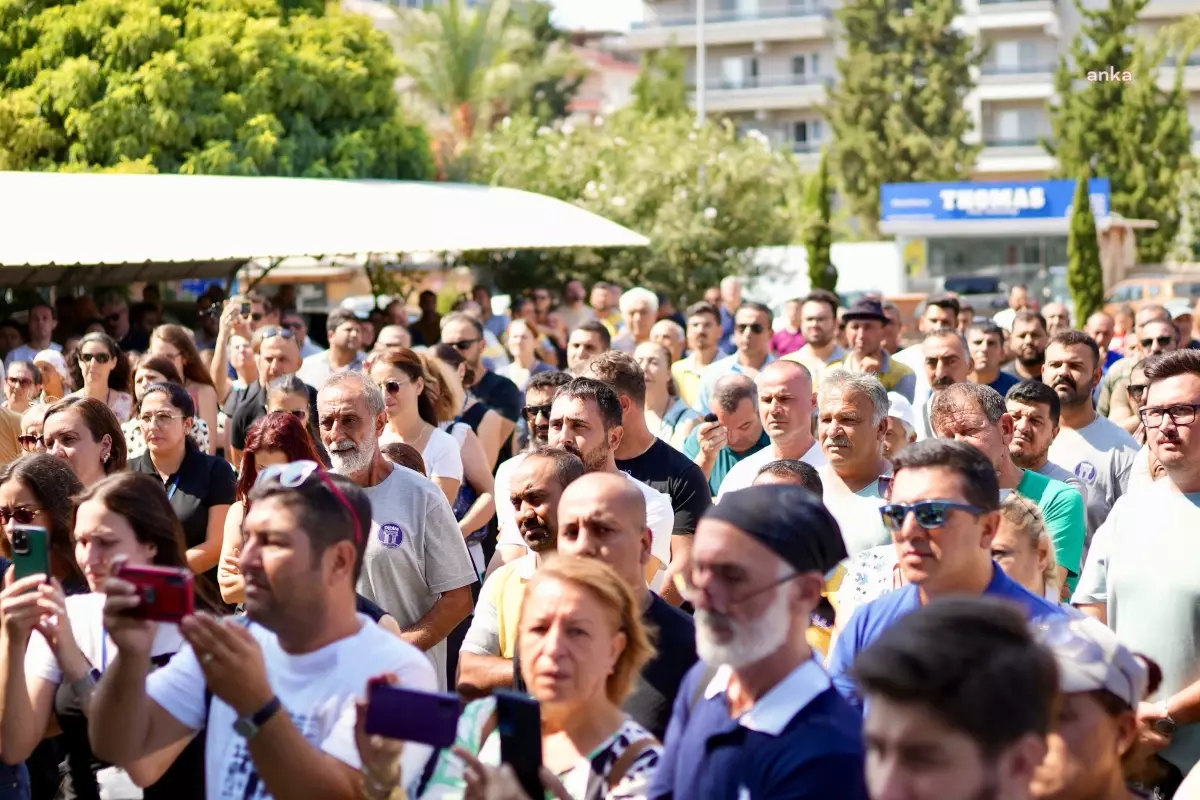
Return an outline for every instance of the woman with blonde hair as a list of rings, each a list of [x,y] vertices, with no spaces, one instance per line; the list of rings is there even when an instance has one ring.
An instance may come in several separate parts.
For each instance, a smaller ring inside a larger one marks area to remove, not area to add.
[[[1054,545],[1041,512],[1034,502],[1013,492],[1000,505],[1000,524],[992,543],[992,557],[1009,577],[1033,593],[1055,602],[1063,600]]]
[[[645,729],[628,718],[621,707],[654,652],[633,590],[611,567],[593,559],[559,557],[543,564],[526,585],[518,628],[521,673],[533,699],[540,703],[541,740],[522,744],[542,750],[542,782],[551,793],[577,800],[607,800],[645,795],[661,756],[661,744]],[[455,749],[439,753],[431,774],[417,788],[414,796],[428,800],[489,796],[513,781],[511,769],[501,765],[494,696],[469,703],[460,718]],[[398,758],[399,744],[359,734],[358,739],[368,797],[386,797],[396,786],[412,787],[418,776],[401,775]]]

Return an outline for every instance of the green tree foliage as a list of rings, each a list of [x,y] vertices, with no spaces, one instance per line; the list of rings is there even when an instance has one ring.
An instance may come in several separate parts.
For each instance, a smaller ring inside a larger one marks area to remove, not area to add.
[[[410,80],[409,99],[437,133],[445,163],[462,154],[478,131],[485,131],[516,109],[525,109],[543,118],[558,112],[555,103],[564,107],[572,90],[572,76],[581,76],[583,71],[564,36],[556,36],[540,21],[538,10],[525,3],[514,4],[511,0],[489,0],[469,8],[464,0],[446,0],[422,10],[399,10],[402,29],[397,48],[402,74]]]
[[[1088,185],[1089,176],[1086,172],[1078,179],[1070,221],[1067,252],[1067,281],[1075,306],[1075,320],[1085,320],[1093,313],[1102,309],[1104,302],[1103,270],[1101,265],[1099,242],[1096,230],[1096,222],[1089,198]]]
[[[638,113],[648,116],[670,117],[690,114],[688,91],[685,78],[687,59],[679,49],[673,45],[667,49],[648,53],[644,60],[641,71],[633,87],[634,107]]]
[[[817,175],[809,182],[805,208],[808,217],[803,237],[807,253],[809,277],[813,289],[836,290],[838,272],[831,260],[832,232],[831,190],[828,171],[828,153],[823,153]]]
[[[1053,140],[1046,143],[1048,151],[1058,159],[1058,177],[1075,177],[1085,170],[1111,180],[1113,210],[1129,218],[1156,220],[1158,229],[1138,232],[1139,259],[1144,262],[1160,262],[1168,255],[1179,229],[1180,168],[1189,162],[1191,131],[1186,112],[1187,95],[1182,86],[1184,57],[1170,89],[1160,89],[1157,79],[1166,56],[1179,54],[1166,42],[1150,45],[1136,38],[1138,16],[1149,0],[1112,0],[1104,7],[1092,11],[1075,0],[1082,22],[1069,56],[1062,59],[1054,76],[1058,101],[1051,111]],[[1127,80],[1094,79],[1116,72]]]
[[[520,23],[530,34],[529,43],[516,51],[515,60],[531,71],[531,85],[526,96],[518,99],[512,110],[517,113],[530,114],[544,123],[549,123],[567,116],[571,104],[585,78],[582,68],[571,60],[559,60],[563,67],[572,66],[571,70],[563,68],[545,69],[571,50],[570,35],[551,21],[552,7],[550,3],[538,0],[519,4],[514,10]]]
[[[751,273],[751,253],[758,246],[790,244],[802,218],[802,179],[794,156],[772,149],[761,135],[739,137],[731,124],[711,124],[698,131],[690,117],[646,118],[630,108],[596,125],[545,127],[530,117],[512,118],[476,140],[462,165],[468,177],[478,182],[538,192],[576,204],[648,236],[650,248],[465,254],[462,263],[481,268],[503,291],[518,291],[538,285],[560,285],[573,276],[587,281],[610,280],[626,285],[636,284],[693,300],[728,273]],[[702,187],[696,181],[702,165],[706,174]]]
[[[964,142],[973,125],[964,100],[972,87],[969,68],[978,66],[982,58],[971,39],[951,25],[961,10],[960,0],[926,0],[898,5],[894,0],[847,0],[836,13],[844,29],[849,51],[837,61],[840,79],[831,90],[829,117],[834,138],[832,170],[840,177],[842,191],[850,209],[859,219],[867,236],[877,239],[880,210],[880,186],[886,182],[947,181],[962,179],[971,171],[980,146]]]
[[[325,177],[424,178],[432,169],[425,133],[402,118],[393,88],[398,69],[385,37],[374,30],[366,17],[314,13],[302,3],[290,3],[287,23],[273,0],[83,0],[62,4],[22,0],[0,0],[0,169],[152,171],[218,174]]]

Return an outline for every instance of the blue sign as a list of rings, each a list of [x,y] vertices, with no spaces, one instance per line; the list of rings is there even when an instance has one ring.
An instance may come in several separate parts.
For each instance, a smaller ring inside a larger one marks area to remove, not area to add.
[[[1076,189],[1076,182],[1072,180],[1024,181],[941,183],[907,183],[882,185],[882,221],[1008,220],[1017,219],[1062,219],[1069,216]],[[1110,212],[1110,181],[1106,178],[1089,180],[1089,195],[1094,215],[1106,218]]]

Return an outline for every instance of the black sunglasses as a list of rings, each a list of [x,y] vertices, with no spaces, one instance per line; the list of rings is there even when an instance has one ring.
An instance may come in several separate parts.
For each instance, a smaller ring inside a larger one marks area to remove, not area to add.
[[[256,322],[263,320],[264,315],[263,313],[251,313],[251,319]]]
[[[110,354],[104,353],[88,354],[90,353],[82,353],[78,356],[81,362],[88,363],[94,360],[99,364],[107,364],[111,359]]]
[[[456,342],[447,342],[448,345],[461,352],[466,352],[470,347],[483,340],[480,338],[473,339],[463,340]]]
[[[28,525],[32,523],[34,519],[41,511],[41,509],[31,509],[25,506],[18,506],[14,507],[0,507],[0,524],[7,524],[9,520],[13,520],[20,525]]]
[[[765,326],[760,323],[750,323],[748,324],[738,324],[735,326],[738,333],[742,333],[748,330],[755,334],[760,334],[764,332]]]
[[[949,510],[962,510],[977,517],[988,512],[984,509],[973,505],[948,501],[923,501],[912,505],[898,504],[885,504],[879,510],[884,526],[891,532],[900,531],[910,511],[913,513],[918,524],[924,529],[934,529],[942,527],[946,524]]]
[[[1127,387],[1128,396],[1135,402],[1140,402],[1148,384],[1129,384]]]
[[[1174,337],[1170,336],[1161,336],[1155,338],[1141,339],[1140,343],[1143,348],[1150,348],[1156,343],[1161,346],[1168,346],[1174,342]]]
[[[539,414],[545,416],[548,420],[552,408],[551,404],[534,406],[525,406],[523,409],[523,414],[525,418],[531,421],[535,420]]]
[[[44,439],[41,435],[23,434],[18,436],[18,441],[24,450],[32,452],[35,447],[44,446]]]

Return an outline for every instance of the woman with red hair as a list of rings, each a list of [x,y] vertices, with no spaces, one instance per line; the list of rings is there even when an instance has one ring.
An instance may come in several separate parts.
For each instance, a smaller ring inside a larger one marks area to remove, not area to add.
[[[222,550],[218,571],[218,582],[223,600],[232,604],[240,603],[244,598],[244,580],[238,568],[242,543],[242,524],[245,512],[245,501],[262,468],[305,460],[322,463],[305,426],[296,416],[285,412],[273,412],[258,420],[247,433],[241,469],[236,487],[235,500],[226,517]]]

